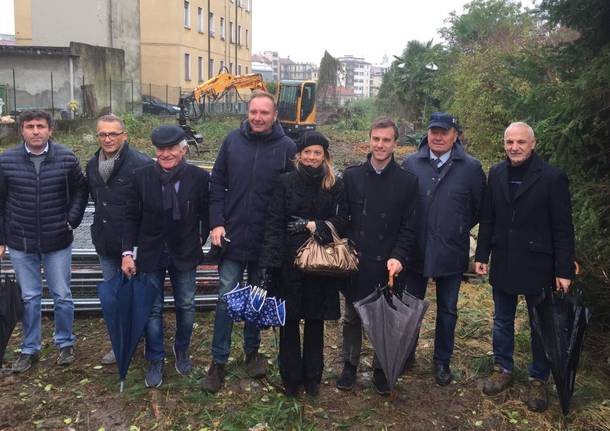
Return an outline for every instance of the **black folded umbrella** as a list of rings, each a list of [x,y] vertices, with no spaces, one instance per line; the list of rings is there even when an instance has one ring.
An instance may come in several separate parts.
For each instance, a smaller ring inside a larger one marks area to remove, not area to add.
[[[23,306],[21,294],[21,290],[15,279],[14,275],[5,274],[2,278],[0,274],[0,367],[1,367],[8,342],[15,327],[17,322],[20,321],[23,313]]]
[[[221,238],[221,242],[220,246],[215,245],[211,245],[209,252],[204,255],[204,258],[202,263],[207,264],[218,264],[224,254],[228,248],[229,244],[232,241],[223,235]]]
[[[544,289],[542,298],[533,308],[531,325],[542,341],[547,359],[549,360],[554,381],[563,414],[568,415],[570,402],[574,389],[575,380],[580,354],[582,348],[585,330],[589,323],[591,316],[590,310],[583,305],[581,289],[573,288],[569,294],[555,293],[552,288]]]

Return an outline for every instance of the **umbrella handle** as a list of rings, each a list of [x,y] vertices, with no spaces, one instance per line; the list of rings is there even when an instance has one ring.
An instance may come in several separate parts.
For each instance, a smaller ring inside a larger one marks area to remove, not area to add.
[[[390,293],[393,293],[394,282],[394,278],[393,275],[389,274],[388,279],[388,285]]]

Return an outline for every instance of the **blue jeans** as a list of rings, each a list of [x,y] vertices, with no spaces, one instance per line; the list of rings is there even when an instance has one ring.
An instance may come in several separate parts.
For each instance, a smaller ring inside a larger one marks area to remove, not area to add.
[[[497,365],[506,370],[512,372],[514,365],[513,359],[514,343],[514,323],[518,299],[518,295],[508,294],[497,289],[493,289],[494,311],[493,334],[493,342],[494,360]],[[542,342],[535,331],[531,328],[531,345],[533,361],[528,368],[530,377],[546,381],[550,372],[550,365],[546,358]],[[529,317],[531,323],[532,310],[533,306],[539,299],[539,295],[525,295]]]
[[[456,274],[439,277],[435,277],[436,287],[437,312],[435,330],[435,339],[433,361],[440,364],[449,364],[452,356],[454,345],[454,336],[457,319],[457,305],[462,274]],[[408,292],[419,299],[424,299],[426,293],[428,278],[416,272],[410,271],[405,271],[405,278]]]
[[[11,261],[15,271],[17,280],[21,287],[24,309],[22,321],[23,327],[22,353],[33,354],[41,350],[41,301],[43,289],[40,269],[42,265],[49,290],[53,296],[55,328],[54,341],[58,348],[73,346],[76,338],[72,332],[74,316],[74,306],[70,289],[71,257],[72,245],[64,249],[42,254],[34,253],[25,253],[19,250],[9,249]]]
[[[212,353],[214,362],[220,364],[226,364],[228,360],[231,348],[231,337],[233,326],[233,321],[228,315],[225,301],[219,300],[216,307],[214,326],[214,332],[212,342]],[[257,273],[258,265],[256,261],[241,262],[225,259],[219,263],[219,274],[220,280],[219,297],[234,288],[236,284],[242,281],[244,271],[247,267],[248,273],[248,282],[251,284],[257,284]],[[244,350],[247,354],[258,350],[260,343],[260,332],[253,323],[245,322],[243,335],[244,341]]]
[[[145,351],[145,358],[153,363],[161,360],[165,357],[163,331],[163,321],[162,317],[164,298],[163,288],[166,272],[169,273],[175,305],[176,323],[176,329],[174,347],[175,351],[188,351],[192,334],[195,310],[195,288],[196,268],[188,271],[178,271],[167,254],[163,253],[160,258],[159,269],[155,272],[146,274],[159,289],[159,293],[154,303],[145,331],[146,346]]]
[[[122,258],[117,258],[106,256],[98,255],[100,266],[102,271],[103,281],[108,281],[114,277],[121,270]]]

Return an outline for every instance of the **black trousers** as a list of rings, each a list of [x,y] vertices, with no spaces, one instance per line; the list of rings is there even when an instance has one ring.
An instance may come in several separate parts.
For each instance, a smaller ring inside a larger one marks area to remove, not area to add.
[[[324,320],[305,320],[303,338],[303,347],[301,347],[299,320],[287,320],[284,326],[280,328],[279,364],[280,374],[284,383],[295,384],[300,384],[307,381],[320,382],[323,370],[324,324]]]

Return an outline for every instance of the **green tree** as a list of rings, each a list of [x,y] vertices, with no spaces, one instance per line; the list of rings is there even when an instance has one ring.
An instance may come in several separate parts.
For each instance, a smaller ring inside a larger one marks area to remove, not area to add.
[[[390,69],[384,76],[377,99],[377,107],[380,112],[394,115],[412,122],[420,124],[425,122],[429,112],[438,107],[439,101],[434,97],[438,71],[445,62],[445,53],[442,46],[431,41],[424,43],[413,39],[407,45],[401,56],[395,57]]]
[[[341,66],[339,62],[331,55],[326,50],[320,62],[318,78],[317,91],[317,95],[318,103],[323,106],[328,104],[335,105],[337,104],[337,97],[336,93],[337,83],[337,76]]]

